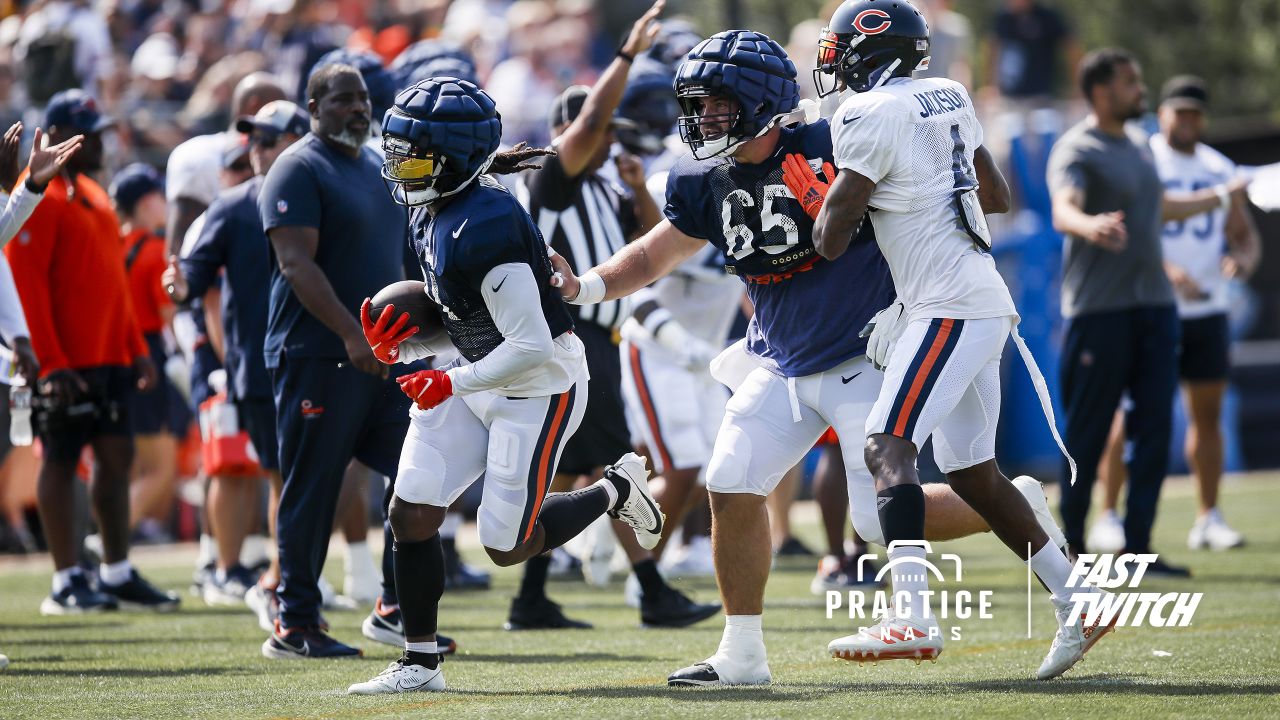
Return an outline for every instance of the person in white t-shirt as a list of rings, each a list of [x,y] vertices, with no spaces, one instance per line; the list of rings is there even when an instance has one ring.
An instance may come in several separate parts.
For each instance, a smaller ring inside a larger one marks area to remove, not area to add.
[[[1034,552],[1028,563],[1051,593],[1060,629],[1036,677],[1047,680],[1071,668],[1109,627],[1077,621],[1072,612],[1071,563],[1036,521],[1034,511],[995,462],[995,435],[1000,409],[1000,363],[1005,343],[1019,320],[1011,296],[992,259],[984,212],[1008,211],[1009,189],[988,151],[968,93],[960,83],[944,78],[912,79],[911,73],[929,64],[929,29],[920,13],[904,0],[888,5],[870,0],[847,0],[835,12],[818,45],[818,94],[846,93],[831,123],[837,175],[825,185],[804,162],[786,168],[786,182],[804,206],[821,205],[814,228],[815,248],[828,260],[845,254],[864,220],[871,221],[899,299],[874,317],[867,357],[886,368],[882,388],[866,422],[865,458],[876,482],[878,512],[888,552],[896,606],[873,627],[830,643],[832,655],[855,661],[936,658],[943,644],[936,616],[929,608],[925,533],[925,499],[915,467],[918,449],[932,437],[935,459],[950,485],[1014,552]]]
[[[1229,193],[1219,208],[1192,218],[1165,223],[1161,236],[1165,270],[1175,290],[1181,333],[1178,368],[1189,421],[1185,445],[1186,460],[1196,479],[1199,497],[1199,514],[1188,535],[1189,548],[1223,550],[1241,546],[1245,538],[1227,524],[1217,506],[1224,459],[1221,415],[1229,367],[1229,281],[1247,279],[1257,267],[1261,254],[1259,235],[1246,206],[1243,193]],[[1193,76],[1176,76],[1164,84],[1159,112],[1160,131],[1148,141],[1166,194],[1174,195],[1225,186],[1238,174],[1235,163],[1201,141],[1207,121],[1208,91],[1204,80]],[[1091,529],[1089,543],[1101,550],[1123,541],[1123,529],[1115,510],[1126,475],[1123,459],[1123,425],[1116,425],[1105,456],[1103,513]]]

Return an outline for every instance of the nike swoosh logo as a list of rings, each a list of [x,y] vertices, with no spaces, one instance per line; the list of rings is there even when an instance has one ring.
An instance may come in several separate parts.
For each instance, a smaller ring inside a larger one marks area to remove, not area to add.
[[[469,220],[467,217],[457,228],[452,234],[452,238],[458,238],[463,229]]]
[[[390,629],[394,632],[399,634],[403,634],[403,622],[397,622],[394,623],[383,617],[380,617],[380,621],[386,625]]]
[[[857,377],[863,373],[859,372],[847,378],[841,377],[842,384],[847,384]]]
[[[857,116],[853,117],[845,117],[843,120],[843,124],[846,125],[857,120],[861,119],[862,116]]]
[[[504,278],[496,285],[491,288],[491,291],[495,293],[498,292],[505,282],[508,276],[504,276]]]

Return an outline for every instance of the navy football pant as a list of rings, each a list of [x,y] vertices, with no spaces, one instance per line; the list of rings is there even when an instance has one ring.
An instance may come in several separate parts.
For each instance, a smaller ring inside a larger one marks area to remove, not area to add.
[[[1104,451],[1112,420],[1126,390],[1133,404],[1125,416],[1128,474],[1125,526],[1127,551],[1148,552],[1161,487],[1166,476],[1172,424],[1172,401],[1177,388],[1179,321],[1174,306],[1091,313],[1068,320],[1060,367],[1061,390],[1066,420],[1065,444],[1078,465],[1078,481],[1071,487],[1069,468],[1063,463],[1061,512],[1067,541],[1078,553],[1084,550],[1085,526],[1099,461]]]
[[[338,368],[336,359],[304,358],[282,358],[271,372],[276,405],[281,472],[284,484],[277,517],[282,581],[279,591],[282,623],[291,628],[319,623],[321,601],[317,582],[325,561],[345,468],[353,457],[380,474],[394,478],[408,425],[409,400],[391,378],[382,380],[349,366]],[[388,542],[383,562],[384,594],[389,601],[395,597]]]

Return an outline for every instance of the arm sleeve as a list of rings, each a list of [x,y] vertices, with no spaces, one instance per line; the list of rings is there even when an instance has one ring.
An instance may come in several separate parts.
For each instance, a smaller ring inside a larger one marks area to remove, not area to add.
[[[29,332],[13,275],[9,264],[2,254],[0,256],[0,338],[11,347],[15,338],[20,337],[29,337]]]
[[[296,154],[282,156],[274,163],[264,180],[258,203],[264,232],[279,227],[297,226],[320,229],[322,220],[321,192],[313,172]]]
[[[186,254],[180,259],[179,264],[189,286],[188,299],[201,297],[217,284],[219,270],[225,265],[228,235],[230,230],[227,213],[223,212],[221,203],[216,203],[202,216],[206,219],[199,226],[199,233],[194,244]]]
[[[38,207],[21,231],[28,234],[29,240],[11,243],[6,250],[29,326],[31,341],[40,361],[42,375],[69,367],[69,360],[61,344],[52,313],[51,269],[56,248],[61,208],[45,203]]]
[[[895,106],[884,103],[872,105],[849,103],[841,106],[831,121],[835,164],[839,170],[849,170],[862,175],[874,183],[878,183],[892,171],[896,157],[897,148],[908,144],[902,136],[906,125]]]
[[[28,220],[44,195],[30,192],[26,187],[26,183],[19,181],[14,193],[8,197],[3,210],[0,214],[0,249],[8,244],[16,235],[18,231]]]
[[[553,351],[553,339],[542,311],[540,294],[531,267],[525,263],[506,263],[493,268],[485,277],[481,292],[494,322],[504,339],[500,345],[476,363],[453,368],[448,371],[455,395],[463,395],[503,387],[551,359]]]

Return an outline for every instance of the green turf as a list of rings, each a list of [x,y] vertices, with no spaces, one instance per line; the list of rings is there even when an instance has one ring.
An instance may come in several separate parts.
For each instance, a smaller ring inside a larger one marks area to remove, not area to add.
[[[1183,545],[1193,506],[1188,483],[1171,484],[1162,508],[1156,547],[1191,565],[1197,577],[1186,583],[1146,581],[1143,590],[1182,589],[1205,592],[1193,626],[1183,629],[1127,629],[1104,639],[1082,665],[1057,682],[1030,681],[1055,628],[1047,603],[1038,590],[1033,601],[1034,639],[1026,639],[1025,569],[989,535],[946,545],[965,559],[964,588],[995,590],[994,620],[963,623],[964,640],[949,643],[939,663],[886,662],[869,667],[829,660],[823,651],[828,640],[848,632],[848,620],[826,620],[822,601],[808,592],[813,566],[803,561],[782,561],[772,576],[766,601],[766,635],[775,682],[770,688],[670,691],[663,682],[668,672],[710,655],[719,640],[722,622],[715,619],[682,631],[641,630],[635,612],[620,606],[621,583],[596,591],[579,584],[552,583],[552,593],[572,615],[595,623],[595,630],[512,634],[499,629],[518,574],[499,570],[496,592],[445,596],[441,629],[458,638],[463,650],[445,665],[450,692],[353,699],[342,694],[349,683],[369,678],[399,653],[390,647],[364,642],[365,660],[270,662],[258,654],[263,637],[247,612],[208,608],[189,596],[181,613],[164,616],[121,614],[88,618],[41,619],[36,608],[49,583],[46,567],[0,567],[0,648],[14,663],[0,675],[0,718],[158,717],[557,717],[933,717],[952,718],[1275,717],[1280,714],[1280,568],[1276,511],[1280,504],[1279,475],[1236,480],[1225,490],[1225,514],[1251,539],[1248,548],[1226,553],[1188,552]],[[140,563],[153,578],[176,588],[191,574],[189,554],[144,558]],[[359,612],[330,612],[329,618],[340,639],[359,641]],[[714,597],[714,583],[708,579],[681,583],[701,598]],[[800,528],[810,541],[816,541],[815,526]]]

